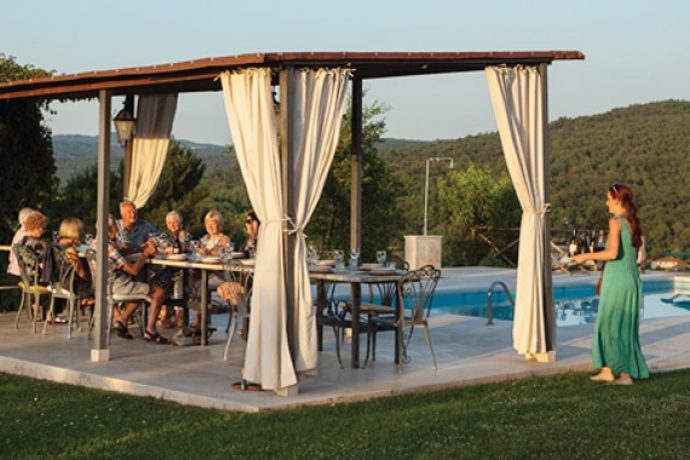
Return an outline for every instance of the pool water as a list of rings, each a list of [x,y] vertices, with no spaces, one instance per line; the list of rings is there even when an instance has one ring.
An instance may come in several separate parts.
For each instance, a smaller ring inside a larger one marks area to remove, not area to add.
[[[643,302],[641,314],[641,319],[673,316],[690,315],[690,290],[686,289],[687,281],[672,280],[643,282]],[[558,326],[568,326],[594,323],[598,309],[599,299],[595,296],[594,285],[573,285],[571,286],[556,286],[553,290],[556,322]],[[432,308],[434,312],[487,318],[487,292],[460,292],[436,290]],[[495,320],[513,320],[513,308],[503,291],[496,289],[493,295],[493,316]],[[685,292],[689,294],[672,300],[672,295]]]

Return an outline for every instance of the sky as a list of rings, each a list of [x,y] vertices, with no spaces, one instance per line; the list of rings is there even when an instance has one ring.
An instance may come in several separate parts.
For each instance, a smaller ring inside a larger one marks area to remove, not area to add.
[[[577,50],[585,53],[585,61],[555,61],[549,68],[549,119],[590,115],[633,104],[670,99],[690,99],[690,1],[587,0],[455,1],[365,0],[215,1],[141,0],[0,0],[0,52],[20,62],[64,74],[258,52],[301,51],[520,51]],[[485,77],[482,71],[453,74],[365,81],[365,104],[375,100],[387,105],[385,137],[428,140],[451,139],[496,130]],[[176,138],[205,143],[227,144],[231,141],[220,92],[180,95],[173,133]],[[97,104],[95,100],[51,105],[57,113],[46,118],[54,134],[97,134]],[[113,113],[121,107],[120,99],[113,100]]]

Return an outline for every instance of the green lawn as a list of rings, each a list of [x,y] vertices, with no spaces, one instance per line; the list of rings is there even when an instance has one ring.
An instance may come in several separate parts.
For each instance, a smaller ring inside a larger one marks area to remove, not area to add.
[[[627,387],[591,383],[583,372],[381,399],[365,402],[259,414],[240,414],[186,407],[171,403],[0,374],[0,457],[7,458],[192,458],[196,459],[223,458],[388,458],[556,458],[690,458],[690,370],[652,375],[652,379]]]

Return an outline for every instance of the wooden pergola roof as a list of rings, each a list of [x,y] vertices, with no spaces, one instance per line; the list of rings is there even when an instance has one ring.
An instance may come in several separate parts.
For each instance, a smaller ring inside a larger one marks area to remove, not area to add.
[[[115,95],[173,92],[217,91],[222,88],[216,77],[223,71],[252,66],[281,68],[289,66],[302,67],[351,67],[356,77],[364,79],[472,71],[479,71],[490,65],[531,65],[541,63],[550,63],[555,60],[583,60],[585,55],[578,51],[524,51],[520,52],[307,52],[257,53],[186,61],[166,64],[87,72],[34,79],[0,83],[0,100],[23,98],[58,99],[92,98],[97,96],[99,90],[109,90]]]

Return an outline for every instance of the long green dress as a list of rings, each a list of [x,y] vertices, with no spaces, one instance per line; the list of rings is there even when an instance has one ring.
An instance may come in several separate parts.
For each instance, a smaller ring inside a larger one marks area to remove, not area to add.
[[[649,371],[639,343],[639,318],[641,294],[641,283],[636,262],[637,252],[632,243],[632,237],[626,220],[620,216],[616,216],[621,223],[619,253],[616,259],[607,262],[604,270],[601,288],[599,307],[594,329],[593,350],[593,368],[610,367],[615,374],[624,372],[636,379],[649,378]]]

